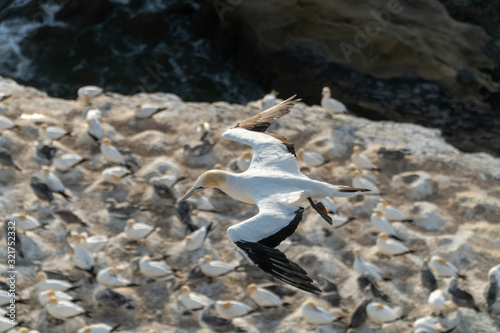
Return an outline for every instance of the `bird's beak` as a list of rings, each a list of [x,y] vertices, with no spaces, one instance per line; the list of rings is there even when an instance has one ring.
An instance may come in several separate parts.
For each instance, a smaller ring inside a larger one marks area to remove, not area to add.
[[[204,187],[194,187],[188,191],[178,202],[180,203],[186,200],[195,194],[204,190]]]

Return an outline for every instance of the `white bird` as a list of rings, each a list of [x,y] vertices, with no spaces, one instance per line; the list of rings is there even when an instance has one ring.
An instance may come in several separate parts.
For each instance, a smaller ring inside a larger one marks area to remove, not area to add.
[[[115,267],[107,267],[100,270],[97,274],[96,279],[99,285],[108,288],[115,288],[131,286],[135,285],[129,280],[120,275],[118,271]]]
[[[379,253],[391,256],[406,254],[412,252],[406,245],[399,241],[394,239],[389,238],[388,234],[384,233],[380,233],[376,241],[376,245]]]
[[[86,103],[91,104],[92,100],[102,94],[104,90],[102,88],[95,86],[82,86],[77,90],[78,99],[82,100]]]
[[[51,289],[41,291],[38,295],[38,299],[41,305],[44,306],[49,302],[50,298],[56,298],[60,301],[73,301],[74,299],[72,296],[62,291],[55,291]]]
[[[357,168],[362,169],[377,169],[377,167],[371,162],[367,156],[361,153],[360,152],[360,147],[356,144],[353,148],[353,153],[351,156],[351,161],[354,163]]]
[[[389,221],[396,221],[411,222],[412,220],[407,218],[403,213],[393,206],[389,205],[387,201],[383,199],[381,199],[376,208],[382,211],[383,214],[385,218]]]
[[[100,149],[102,156],[105,161],[113,164],[126,165],[123,155],[119,152],[117,148],[112,145],[111,146],[111,142],[109,138],[106,137],[101,140]]]
[[[65,136],[66,136],[70,134],[65,130],[61,128],[54,126],[48,126],[47,124],[43,123],[39,126],[38,132],[39,138],[43,140],[48,140],[50,143],[51,141],[60,139]]]
[[[11,220],[16,222],[16,227],[18,227],[20,231],[30,231],[35,230],[41,228],[43,228],[43,225],[35,218],[31,216],[24,213],[14,213],[9,216],[10,221]]]
[[[500,281],[500,265],[496,265],[489,270],[488,275],[489,280],[491,277],[491,275],[496,275],[496,280],[499,281]]]
[[[446,332],[446,330],[439,321],[439,319],[435,317],[429,316],[418,319],[418,320],[415,321],[413,325],[413,329],[414,333],[439,333]]]
[[[260,111],[264,111],[276,105],[276,97],[278,94],[278,92],[274,90],[270,92],[272,93],[267,94],[261,99],[259,100],[260,104]]]
[[[73,237],[76,244],[73,247],[74,254],[72,259],[76,267],[80,269],[85,270],[91,272],[95,264],[95,261],[92,253],[85,245],[85,239],[83,235],[76,233]]]
[[[201,193],[196,193],[188,200],[193,203],[197,210],[208,211],[215,211],[215,207],[212,204],[208,198]]]
[[[247,151],[242,154],[236,159],[236,167],[237,165],[239,171],[242,172],[246,171],[250,166],[252,158],[253,155],[251,151]]]
[[[183,201],[208,187],[216,187],[237,200],[252,204],[257,204],[259,211],[257,215],[228,229],[227,233],[229,237],[250,260],[266,272],[277,278],[298,288],[314,293],[321,293],[320,289],[315,286],[302,268],[290,260],[280,251],[274,248],[294,232],[302,217],[304,209],[302,205],[309,203],[318,213],[323,214],[313,201],[329,196],[351,196],[366,189],[330,185],[320,181],[313,180],[302,174],[294,157],[294,148],[292,143],[282,136],[265,132],[272,122],[288,113],[290,108],[298,101],[291,98],[238,124],[224,133],[222,137],[250,145],[253,149],[253,157],[250,167],[243,173],[233,173],[220,170],[207,171],[200,176],[193,187],[180,201]]]
[[[268,307],[278,307],[283,305],[283,302],[279,296],[272,292],[264,288],[259,287],[253,283],[248,285],[246,289],[248,295],[251,300],[255,302],[258,306],[263,308]]]
[[[209,123],[207,122],[201,122],[197,125],[196,130],[199,135],[200,135],[200,139],[201,141],[205,140],[207,136],[211,130],[211,127]]]
[[[200,296],[192,292],[188,285],[183,285],[180,289],[181,292],[178,298],[178,299],[185,308],[189,311],[194,311],[203,309],[207,304],[207,300]]]
[[[141,118],[143,119],[152,117],[155,114],[166,109],[166,107],[160,107],[157,105],[146,103],[144,104],[140,104],[135,108],[134,113],[136,118]]]
[[[87,232],[82,232],[80,234],[84,241],[84,246],[89,250],[94,253],[100,252],[101,251],[106,247],[107,243],[109,240],[108,236],[104,235],[98,235],[88,236]]]
[[[114,332],[120,325],[111,326],[104,323],[96,323],[98,324],[94,324],[85,326],[77,331],[77,333],[107,333]]]
[[[394,229],[390,223],[390,222],[385,219],[381,210],[377,209],[375,209],[375,211],[371,214],[370,218],[370,222],[371,222],[375,230],[380,233],[385,233],[390,236],[392,236],[396,238],[398,238]]]
[[[333,199],[329,197],[324,197],[326,198],[322,198],[320,201],[323,205],[328,213],[331,214],[337,214],[338,209],[337,208],[335,201]]]
[[[315,305],[314,302],[309,300],[304,303],[301,308],[304,319],[309,323],[315,325],[324,325],[332,323],[338,320],[338,318],[326,310],[322,308]]]
[[[251,313],[255,310],[243,303],[238,301],[225,301],[219,300],[215,302],[215,309],[218,315],[226,319],[231,319],[243,316]]]
[[[371,192],[376,194],[380,194],[380,190],[378,188],[374,183],[362,176],[362,173],[358,170],[357,170],[353,172],[352,186],[365,188],[371,190]]]
[[[224,262],[216,260],[212,260],[211,255],[204,255],[203,257],[199,258],[198,263],[200,269],[202,273],[208,276],[212,277],[216,277],[224,275],[234,271],[236,269],[233,266]]]
[[[87,134],[93,139],[97,142],[99,142],[103,139],[104,135],[103,128],[101,123],[98,117],[93,116],[89,117],[87,116],[86,120],[87,126]]]
[[[11,319],[2,316],[1,318],[0,316],[0,331],[1,333],[6,332],[13,328],[17,326],[17,323],[12,321]]]
[[[347,107],[341,102],[335,99],[331,98],[331,92],[329,87],[324,87],[322,91],[322,94],[321,105],[324,110],[328,112],[335,113],[343,113],[347,112]]]
[[[199,249],[204,246],[203,245],[206,238],[212,226],[212,223],[203,226],[194,231],[189,235],[186,236],[183,241],[183,248],[187,251],[194,251]]]
[[[447,261],[443,258],[437,255],[433,255],[429,263],[430,268],[438,275],[442,277],[460,277],[466,279],[466,277],[460,274],[459,275],[459,270],[451,263]]]
[[[139,269],[142,274],[147,277],[153,279],[162,279],[169,278],[173,276],[174,272],[164,261],[152,261],[149,255],[144,255],[139,261]]]
[[[358,248],[353,249],[353,251],[355,257],[353,265],[353,267],[361,276],[368,275],[375,279],[379,281],[383,280],[382,274],[379,269],[378,267],[373,264],[364,262],[362,258],[361,257],[361,250]]]
[[[6,117],[0,115],[0,131],[13,128],[16,126],[13,121]]]
[[[45,306],[47,313],[53,317],[58,319],[65,320],[70,319],[76,316],[87,313],[83,308],[82,308],[76,304],[69,301],[62,300],[60,301],[53,296]]]
[[[85,119],[87,120],[91,118],[101,119],[102,113],[100,109],[96,108],[93,109],[89,109],[86,114]]]
[[[114,166],[116,167],[112,167],[104,169],[101,173],[102,180],[109,183],[116,185],[119,185],[123,183],[125,177],[131,174],[130,170],[124,167],[120,166]]]
[[[314,167],[320,166],[321,165],[325,163],[325,161],[324,157],[320,154],[316,152],[310,152],[301,150],[297,153],[297,157],[308,165]]]
[[[46,274],[43,272],[39,272],[37,275],[37,279],[39,280],[37,286],[39,292],[42,291],[46,290],[63,291],[68,291],[76,288],[75,287],[74,285],[67,281],[55,279],[48,279]]]
[[[400,319],[400,316],[396,313],[390,308],[386,306],[381,303],[376,302],[372,302],[367,305],[366,310],[368,318],[374,323],[380,325],[386,323],[393,322]]]
[[[128,219],[125,226],[124,231],[125,235],[128,240],[135,241],[139,241],[145,238],[151,234],[155,229],[156,228],[152,226],[144,223],[135,222],[133,219]]]
[[[439,289],[435,289],[429,296],[427,301],[430,307],[433,314],[438,315],[447,314],[451,311],[452,307],[447,294],[445,291]]]
[[[66,153],[65,155],[62,151],[58,151],[56,154],[55,159],[54,157],[53,162],[52,166],[53,166],[55,170],[62,171],[67,171],[85,160],[83,157],[77,154]]]
[[[55,174],[51,172],[49,167],[45,166],[44,165],[40,171],[40,175],[39,177],[42,183],[46,184],[49,189],[53,192],[59,193],[59,194],[63,195],[66,199],[70,199],[70,195],[66,193],[66,190],[64,186],[60,180]]]

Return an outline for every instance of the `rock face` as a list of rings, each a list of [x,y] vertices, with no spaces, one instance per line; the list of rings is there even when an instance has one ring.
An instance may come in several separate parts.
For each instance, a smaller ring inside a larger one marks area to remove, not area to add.
[[[13,120],[20,128],[1,131],[0,148],[7,151],[22,171],[7,167],[0,171],[0,214],[5,217],[22,211],[38,219],[46,228],[21,233],[23,256],[17,260],[17,291],[26,304],[18,304],[17,314],[29,328],[52,333],[75,332],[86,324],[104,322],[110,325],[121,323],[121,330],[143,332],[153,329],[159,332],[201,332],[197,314],[187,314],[178,304],[179,284],[189,284],[192,290],[215,300],[244,300],[247,284],[272,282],[272,278],[253,266],[215,279],[199,278],[194,270],[200,257],[206,254],[233,265],[249,265],[226,235],[227,228],[252,216],[258,211],[254,206],[238,202],[217,190],[205,190],[203,200],[209,200],[216,212],[203,211],[191,205],[191,223],[198,226],[214,223],[204,247],[193,252],[182,251],[182,243],[188,232],[185,216],[161,199],[150,185],[150,178],[167,175],[172,179],[186,177],[174,186],[173,195],[185,194],[200,174],[218,164],[228,171],[230,162],[249,149],[244,145],[220,138],[223,131],[258,112],[257,102],[245,106],[227,103],[189,103],[171,94],[138,94],[131,96],[108,93],[95,98],[90,105],[77,101],[51,98],[37,90],[24,87],[4,78],[0,80],[0,93],[8,97],[0,102],[1,114]],[[483,291],[488,284],[487,270],[500,262],[499,228],[500,160],[484,153],[472,154],[463,153],[445,142],[439,131],[415,125],[382,121],[375,122],[349,115],[330,115],[319,108],[300,103],[271,128],[273,132],[283,135],[295,144],[296,148],[321,154],[327,161],[316,168],[299,161],[300,168],[312,178],[342,185],[351,185],[354,167],[350,159],[355,144],[363,147],[363,152],[382,170],[362,172],[364,176],[376,182],[386,200],[414,220],[413,224],[393,222],[394,230],[414,253],[401,257],[388,258],[377,254],[375,230],[369,218],[381,197],[373,195],[334,199],[340,215],[356,218],[342,227],[334,228],[318,218],[313,209],[307,209],[297,231],[289,238],[292,242],[285,255],[303,267],[319,285],[323,275],[337,284],[341,308],[352,314],[364,297],[356,282],[358,275],[353,268],[353,248],[361,248],[363,260],[376,264],[390,281],[379,282],[391,299],[391,306],[397,313],[406,315],[403,320],[383,326],[383,332],[409,332],[414,319],[430,315],[426,289],[420,284],[419,267],[433,255],[439,255],[455,265],[468,279],[459,285],[472,293],[483,313],[460,307],[449,319],[458,322],[456,332],[498,332],[500,321],[487,315]],[[41,172],[35,149],[38,130],[42,122],[68,129],[73,135],[53,143],[62,151],[77,153],[89,160],[65,173],[56,172],[72,196],[70,203],[57,196],[57,202],[81,216],[88,226],[66,224],[54,217],[46,203],[38,201],[29,186],[30,177]],[[101,307],[90,297],[101,287],[86,273],[74,268],[67,235],[71,231],[86,231],[90,235],[107,235],[110,239],[105,249],[94,255],[96,271],[111,266],[139,286],[119,288],[114,290],[133,300],[134,309]],[[37,301],[36,274],[41,269],[64,272],[81,287],[70,293],[82,300],[79,305],[93,314],[93,318],[78,317],[65,322],[53,320]],[[85,113],[94,108],[100,109],[104,132],[118,149],[139,159],[139,168],[120,185],[95,184],[106,166],[99,157],[99,150],[86,135]],[[300,309],[303,303],[314,296],[295,290],[295,295],[283,296],[289,307],[268,309],[234,320],[234,324],[251,332],[315,332],[316,328],[307,325]],[[134,217],[136,221],[157,226],[154,232],[143,241],[130,243],[124,236],[125,221],[108,215],[105,202],[108,197],[145,208]],[[178,271],[174,281],[150,281],[136,271],[137,258],[147,254],[158,257],[167,256],[166,262]],[[212,129],[208,138],[216,143],[209,153],[199,154],[200,150],[186,150],[185,145],[201,144],[196,128],[198,122],[208,122]],[[145,102],[169,106],[150,119],[134,119],[134,109]],[[313,298],[314,302],[337,316],[343,314],[340,307],[332,307],[325,299]],[[342,321],[318,329],[330,332],[345,332],[347,324]],[[381,332],[370,323],[364,323],[357,332]],[[449,279],[437,278],[440,289],[449,285]],[[2,240],[1,255],[5,258],[7,249]],[[6,264],[0,264],[0,269],[7,270]]]

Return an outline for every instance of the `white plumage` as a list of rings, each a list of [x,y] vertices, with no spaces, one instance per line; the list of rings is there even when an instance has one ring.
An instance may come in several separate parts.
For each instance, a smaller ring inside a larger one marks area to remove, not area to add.
[[[378,267],[373,264],[364,262],[362,258],[361,259],[361,254],[360,249],[356,248],[353,251],[355,258],[353,265],[353,267],[361,276],[368,275],[375,279],[379,281],[382,281],[383,279],[382,275]]]
[[[152,226],[144,223],[140,223],[136,222],[132,219],[128,219],[124,231],[126,238],[132,241],[138,241],[143,239],[149,235],[153,232],[155,228]]]
[[[429,263],[430,268],[439,276],[444,277],[455,277],[460,275],[458,269],[451,263],[447,261],[443,258],[439,256],[435,255],[430,258],[431,259]]]
[[[83,270],[91,271],[95,264],[94,258],[92,253],[85,245],[85,240],[83,236],[84,235],[76,234],[74,238],[76,243],[73,247],[74,254],[72,259],[76,267]]]
[[[115,185],[119,185],[122,184],[124,179],[123,178],[131,174],[130,170],[124,167],[120,166],[114,166],[116,167],[112,167],[104,169],[101,174],[103,182],[104,181]]]
[[[183,241],[183,248],[188,251],[194,251],[199,249],[204,246],[203,245],[211,226],[211,224],[209,225],[205,225],[194,231],[189,235],[186,236]]]
[[[239,171],[243,172],[247,170],[249,168],[252,158],[253,155],[251,151],[247,151],[242,154],[236,159],[236,164],[238,168]]]
[[[237,301],[225,301],[219,300],[215,302],[215,309],[219,316],[226,319],[231,319],[243,316],[253,312],[253,309],[247,305],[241,302]]]
[[[370,217],[370,221],[372,224],[375,230],[380,233],[385,233],[391,236],[396,236],[396,233],[390,222],[386,220],[383,216],[382,212],[380,210],[376,209],[371,215]]]
[[[259,287],[255,284],[251,284],[247,286],[247,291],[249,298],[253,300],[259,307],[275,307],[282,306],[283,302],[279,296],[272,292],[264,288]]]
[[[38,293],[38,299],[41,305],[46,305],[50,300],[50,298],[54,298],[54,297],[60,301],[73,301],[74,298],[70,295],[62,291],[56,291],[49,289],[48,290],[44,290]]]
[[[95,86],[82,86],[77,90],[78,99],[82,100],[87,103],[91,103],[93,99],[97,97],[103,93],[103,89],[99,87]]]
[[[366,306],[366,310],[368,317],[373,323],[381,325],[382,324],[398,320],[401,317],[390,308],[386,306],[381,303],[376,302],[372,302]]]
[[[145,276],[149,278],[156,279],[162,279],[173,276],[174,272],[164,261],[154,261],[147,255],[142,257],[139,261],[139,269],[141,273]]]
[[[500,265],[497,265],[493,267],[488,271],[488,279],[490,279],[491,275],[495,275],[497,281],[500,281]]]
[[[397,255],[405,254],[410,252],[409,248],[401,242],[393,239],[390,239],[386,233],[380,233],[376,241],[376,245],[379,253],[385,254],[390,256]]]
[[[390,205],[383,198],[377,205],[377,209],[381,210],[385,218],[389,221],[408,221],[407,217],[400,211],[396,208],[395,207]]]
[[[16,323],[11,323],[13,322],[9,319],[5,317],[1,316],[0,319],[0,332],[6,332],[16,326]]]
[[[67,131],[59,127],[53,126],[48,126],[45,124],[41,124],[38,130],[39,139],[51,141],[60,139],[65,136],[69,134],[68,133]]]
[[[119,152],[117,148],[112,145],[111,146],[111,141],[107,138],[103,138],[101,143],[100,145],[100,149],[103,159],[107,162],[114,164],[124,165],[126,164],[123,155]]]
[[[57,298],[53,297],[49,301],[45,306],[46,310],[47,310],[48,314],[57,319],[66,320],[87,312],[83,308],[69,301],[60,300],[60,302]]]
[[[41,181],[48,186],[51,191],[61,193],[65,193],[65,188],[61,181],[55,174],[50,171],[49,167],[45,166],[40,170],[40,176],[39,176]]]
[[[337,317],[332,314],[326,310],[322,308],[317,306],[311,301],[307,301],[301,306],[303,316],[306,321],[311,324],[316,325],[322,325],[329,324],[337,320]]]
[[[201,271],[204,274],[211,277],[216,277],[224,275],[229,273],[235,270],[235,267],[224,262],[216,260],[212,260],[212,259],[209,255],[205,255],[198,260],[198,264]]]
[[[101,141],[103,138],[104,134],[102,125],[98,117],[94,116],[92,117],[88,117],[86,118],[87,128],[87,132],[91,137],[97,141]]]
[[[428,316],[419,319],[415,321],[413,325],[413,329],[414,333],[441,333],[446,331],[439,321],[437,317]]]
[[[18,299],[14,294],[14,297],[12,297],[11,292],[10,294],[8,290],[0,290],[0,306],[2,307],[10,303],[12,298],[13,299],[18,300]]]
[[[24,231],[35,230],[42,227],[41,223],[35,218],[31,216],[27,215],[23,213],[14,213],[9,216],[9,220],[15,221],[16,225],[16,226],[20,231]]]
[[[343,113],[347,112],[347,107],[341,102],[335,99],[331,98],[331,92],[329,87],[324,87],[322,91],[322,94],[321,105],[324,110],[331,113]]]
[[[160,111],[165,109],[164,107],[160,107],[157,105],[152,104],[148,103],[144,103],[146,104],[141,104],[136,107],[134,111],[135,117],[138,118],[149,118],[156,113]]]
[[[118,273],[118,270],[114,267],[108,267],[101,269],[98,273],[96,277],[98,284],[104,287],[109,288],[115,288],[128,286],[132,285],[132,282],[124,277]]]
[[[325,163],[325,161],[324,157],[320,154],[316,152],[311,152],[300,150],[297,155],[299,159],[306,163],[307,165],[315,167],[319,166]]]
[[[84,160],[85,159],[81,156],[77,154],[67,153],[65,154],[60,151],[58,151],[52,165],[56,170],[61,171],[66,171],[72,168],[76,165]]]
[[[85,232],[79,234],[83,237],[84,241],[84,246],[89,250],[94,253],[96,253],[102,251],[106,246],[109,239],[106,235],[96,235],[90,236]]]
[[[435,289],[429,296],[427,301],[430,307],[433,314],[437,315],[441,315],[445,313],[449,313],[451,309],[448,296],[446,292],[442,290],[438,289]]]
[[[370,161],[368,157],[360,152],[360,147],[356,145],[353,149],[354,152],[351,156],[351,160],[355,165],[357,168],[362,169],[377,169],[377,167]]]
[[[380,190],[378,188],[375,184],[364,177],[362,175],[360,171],[356,171],[353,173],[352,186],[357,187],[359,187],[369,189],[374,193],[376,194],[380,194]]]
[[[98,324],[94,324],[85,326],[77,331],[77,333],[109,333],[113,331],[117,327],[113,327],[104,323],[96,323]]]
[[[181,292],[178,298],[179,300],[186,310],[191,311],[200,310],[204,308],[208,303],[207,304],[207,299],[203,297],[192,292],[191,293],[191,289],[187,285],[183,285],[180,289]]]
[[[47,275],[43,272],[39,272],[37,275],[37,279],[39,280],[37,286],[39,292],[45,290],[63,291],[67,291],[75,287],[70,283],[70,282],[62,280],[52,279],[47,279]]]

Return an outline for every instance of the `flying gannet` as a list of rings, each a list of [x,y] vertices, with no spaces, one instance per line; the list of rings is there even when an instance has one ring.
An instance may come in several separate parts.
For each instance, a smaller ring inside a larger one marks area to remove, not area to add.
[[[323,204],[314,202],[328,196],[351,196],[367,189],[344,186],[336,186],[311,179],[301,173],[295,158],[295,150],[293,144],[281,135],[265,132],[272,122],[289,113],[292,106],[299,101],[293,96],[273,107],[239,123],[225,132],[222,137],[249,145],[253,148],[253,156],[249,168],[241,173],[233,173],[220,170],[207,171],[200,176],[194,185],[179,202],[181,202],[209,187],[218,188],[235,199],[258,206],[260,212],[248,220],[231,227],[227,231],[228,236],[251,261],[264,271],[275,277],[300,289],[313,293],[321,292],[301,267],[286,257],[284,253],[275,248],[283,241],[293,234],[302,218],[305,204],[309,202],[313,208],[331,224],[331,220]]]

